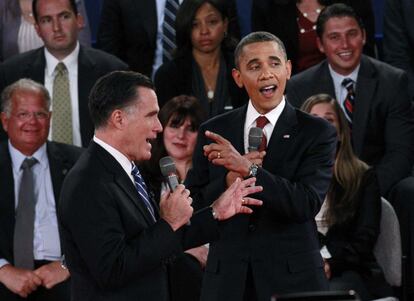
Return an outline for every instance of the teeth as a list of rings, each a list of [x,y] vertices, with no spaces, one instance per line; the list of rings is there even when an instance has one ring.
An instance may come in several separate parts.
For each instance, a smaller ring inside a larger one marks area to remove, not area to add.
[[[271,85],[264,87],[259,90],[262,92],[269,92],[271,90],[275,90],[276,88],[276,86],[274,85]]]

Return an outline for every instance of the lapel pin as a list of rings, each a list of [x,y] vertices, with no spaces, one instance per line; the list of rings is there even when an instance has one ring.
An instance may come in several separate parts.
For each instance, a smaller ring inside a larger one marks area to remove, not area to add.
[[[288,134],[286,134],[284,135],[283,136],[284,139],[289,139],[290,137],[290,135]]]

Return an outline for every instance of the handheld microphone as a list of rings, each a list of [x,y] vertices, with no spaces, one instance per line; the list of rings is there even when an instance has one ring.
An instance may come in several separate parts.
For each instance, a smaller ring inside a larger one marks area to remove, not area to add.
[[[160,165],[161,172],[164,177],[167,184],[170,189],[172,193],[179,184],[178,179],[178,178],[176,174],[176,169],[175,164],[173,160],[170,156],[166,156],[162,158],[161,158],[159,162],[159,167]]]
[[[175,164],[173,160],[170,156],[166,156],[162,158],[161,158],[159,162],[159,167],[160,165],[161,172],[164,177],[167,184],[171,192],[173,192],[179,184],[178,177],[176,173],[176,169]],[[191,221],[187,221],[186,225],[191,225]]]
[[[248,151],[250,152],[259,150],[260,145],[262,140],[263,135],[263,131],[261,128],[257,127],[253,127],[249,130],[248,141]]]

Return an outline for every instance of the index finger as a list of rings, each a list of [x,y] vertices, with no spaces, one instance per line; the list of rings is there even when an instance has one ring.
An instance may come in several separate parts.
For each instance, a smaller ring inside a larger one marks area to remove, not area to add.
[[[226,139],[220,135],[211,131],[208,131],[208,129],[205,133],[206,137],[210,138],[211,139],[220,144],[229,144],[230,142]]]

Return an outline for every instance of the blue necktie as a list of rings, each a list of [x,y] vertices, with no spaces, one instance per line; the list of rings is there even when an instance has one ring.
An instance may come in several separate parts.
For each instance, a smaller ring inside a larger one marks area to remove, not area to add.
[[[179,4],[178,0],[166,0],[166,3],[164,13],[164,20],[162,28],[163,30],[162,40],[163,50],[163,63],[167,62],[171,60],[173,51],[176,47],[175,36],[175,21],[177,12],[179,8]]]
[[[137,166],[132,162],[132,169],[131,174],[132,174],[137,191],[144,203],[153,218],[154,221],[156,221],[154,209],[152,205],[151,204],[147,190],[147,187],[141,175]]]

